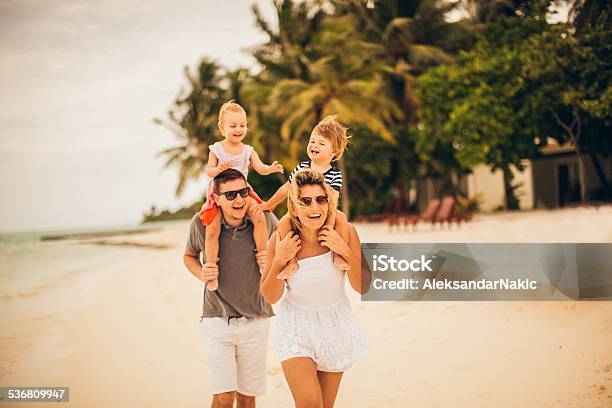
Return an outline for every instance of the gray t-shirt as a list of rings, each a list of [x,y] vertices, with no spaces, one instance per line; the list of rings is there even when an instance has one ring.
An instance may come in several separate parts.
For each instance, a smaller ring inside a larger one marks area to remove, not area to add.
[[[264,299],[259,290],[261,277],[255,256],[256,248],[253,233],[253,224],[247,215],[243,226],[235,228],[228,226],[223,220],[219,241],[219,265],[218,289],[214,291],[204,290],[203,317],[220,317],[243,316],[249,318],[273,316],[272,307]],[[201,259],[205,259],[204,252],[206,235],[205,228],[200,219],[198,213],[193,217],[190,227],[190,232],[186,247],[189,252],[202,255]],[[269,212],[265,212],[268,231],[268,237],[276,230],[278,222],[277,218]]]

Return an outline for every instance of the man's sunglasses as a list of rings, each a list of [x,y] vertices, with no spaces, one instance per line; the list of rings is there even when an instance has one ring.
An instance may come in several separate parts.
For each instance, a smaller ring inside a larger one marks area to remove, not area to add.
[[[230,201],[232,201],[236,199],[238,194],[243,198],[247,197],[250,191],[250,187],[246,187],[241,189],[237,190],[222,192],[218,194],[221,195],[225,195],[226,199]]]
[[[319,195],[321,196],[311,197],[300,197],[299,199],[302,204],[308,207],[310,207],[314,199],[318,205],[323,205],[327,203],[328,203],[328,197],[325,195]]]

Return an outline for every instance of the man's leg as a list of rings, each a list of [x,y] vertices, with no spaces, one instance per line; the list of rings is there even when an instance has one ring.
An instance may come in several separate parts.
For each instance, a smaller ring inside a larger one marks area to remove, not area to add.
[[[255,397],[253,396],[246,396],[239,393],[237,393],[237,399],[236,397],[237,403],[237,408],[255,408],[256,406],[255,401]]]
[[[267,357],[269,326],[269,318],[259,318],[251,319],[241,318],[237,320],[239,326],[236,357],[237,361],[237,388],[238,394],[247,397],[252,397],[254,405],[255,401],[254,397],[265,394],[266,390],[267,364]]]
[[[224,392],[226,393],[215,394],[213,397],[211,408],[233,408],[235,396],[236,392]]]
[[[208,376],[213,399],[212,408],[218,408],[233,407],[237,385],[236,379],[237,375],[236,354],[237,325],[233,319],[229,324],[227,318],[214,317],[212,318],[205,318],[203,326],[204,334],[204,348],[207,356],[208,364]]]

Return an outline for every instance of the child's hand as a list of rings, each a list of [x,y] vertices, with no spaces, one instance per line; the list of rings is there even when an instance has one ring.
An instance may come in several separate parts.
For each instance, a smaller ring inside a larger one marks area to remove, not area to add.
[[[279,172],[277,173],[282,173],[284,172],[284,168],[283,167],[278,161],[275,161],[269,166],[270,172],[269,174]]]
[[[264,203],[253,206],[253,214],[256,218],[257,217],[265,211],[268,211],[269,209],[266,202],[264,202]]]
[[[220,173],[232,167],[232,162],[230,161],[225,161],[218,166],[219,172]]]

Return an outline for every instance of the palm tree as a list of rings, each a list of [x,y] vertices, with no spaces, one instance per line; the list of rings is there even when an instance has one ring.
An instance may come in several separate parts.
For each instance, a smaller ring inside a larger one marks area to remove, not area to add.
[[[282,118],[280,132],[281,138],[289,147],[289,152],[296,161],[313,127],[325,116],[335,114],[342,123],[362,124],[387,141],[394,142],[394,136],[390,131],[387,124],[400,114],[399,108],[382,92],[383,82],[380,73],[384,68],[378,59],[372,57],[379,51],[379,46],[363,41],[354,31],[348,16],[325,19],[322,23],[313,48],[313,55],[322,55],[312,62],[305,60],[306,78],[288,78],[278,81],[270,93],[267,109]],[[345,182],[342,193],[342,201],[343,211],[350,216],[349,182]],[[343,158],[337,164],[347,179]]]
[[[383,72],[383,79],[386,86],[386,94],[400,107],[402,112],[391,125],[390,130],[401,139],[404,146],[393,149],[393,153],[389,164],[396,183],[397,197],[398,203],[393,206],[403,212],[407,206],[406,180],[410,178],[419,177],[417,171],[421,162],[415,147],[414,135],[418,120],[419,100],[416,90],[416,78],[429,68],[434,66],[453,62],[455,56],[460,50],[469,48],[474,44],[476,27],[464,20],[448,22],[446,16],[458,7],[458,2],[447,2],[439,0],[380,0],[360,1],[335,0],[336,7],[338,14],[348,14],[354,16],[355,26],[363,32],[368,41],[383,45],[379,58],[385,60],[387,68]]]
[[[225,82],[231,90],[234,86],[234,77],[227,75],[224,71],[214,60],[203,58],[198,65],[196,72],[192,72],[188,67],[183,68],[189,87],[180,91],[172,107],[167,113],[167,119],[154,118],[154,122],[167,128],[181,141],[180,145],[163,150],[157,155],[166,157],[165,167],[178,166],[179,170],[179,179],[176,189],[176,196],[181,194],[188,180],[196,180],[203,174],[208,156],[208,146],[218,140],[217,117],[220,106],[226,100],[228,91],[221,86]]]
[[[469,20],[480,30],[485,29],[487,25],[495,21],[501,17],[508,17],[516,15],[518,9],[527,5],[528,1],[522,0],[465,0],[461,6],[469,15]]]
[[[377,53],[376,46],[363,41],[348,21],[348,17],[338,19],[331,17],[329,3],[318,1],[298,2],[276,0],[274,4],[278,21],[278,30],[271,29],[272,25],[263,19],[257,7],[252,7],[258,27],[268,35],[268,41],[253,50],[253,54],[262,66],[262,71],[252,79],[245,92],[251,98],[264,102],[265,107],[260,110],[261,102],[256,105],[262,114],[259,125],[275,127],[261,139],[264,144],[280,133],[281,143],[274,139],[273,156],[287,167],[295,166],[304,152],[307,137],[312,129],[325,114],[337,114],[344,123],[356,123],[357,119],[388,140],[394,140],[385,123],[385,117],[377,114],[389,109],[390,101],[385,99],[372,103],[381,96],[381,67],[374,67],[379,62],[371,57]],[[345,211],[349,208],[348,183],[345,183],[342,202]],[[343,170],[344,161],[340,161],[339,166]]]
[[[308,66],[314,55],[312,46],[318,33],[323,19],[326,14],[323,8],[322,1],[295,2],[291,0],[274,0],[273,4],[275,8],[278,27],[277,31],[273,30],[270,23],[265,20],[256,4],[252,5],[252,11],[255,17],[257,27],[268,35],[268,42],[253,49],[253,55],[262,67],[264,75],[269,79],[274,78],[294,78],[308,80],[310,76]]]
[[[595,0],[566,0],[570,7],[569,16],[569,20],[579,33],[584,30],[589,26],[594,26],[603,15],[603,23],[609,26],[612,24],[612,4]]]
[[[251,103],[258,132],[258,142],[262,144],[262,148],[287,168],[291,168],[297,164],[299,155],[303,149],[298,143],[279,143],[278,137],[284,118],[281,113],[266,108],[269,98],[279,81],[290,80],[309,82],[311,78],[311,61],[321,57],[314,47],[325,13],[320,2],[296,2],[289,0],[273,0],[278,28],[274,30],[271,24],[264,19],[256,4],[252,6],[257,27],[269,36],[267,42],[252,49],[252,53],[261,66],[261,72],[251,78],[244,88],[244,94]]]

